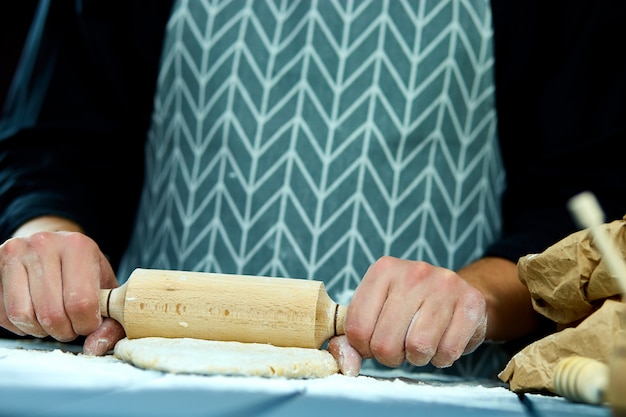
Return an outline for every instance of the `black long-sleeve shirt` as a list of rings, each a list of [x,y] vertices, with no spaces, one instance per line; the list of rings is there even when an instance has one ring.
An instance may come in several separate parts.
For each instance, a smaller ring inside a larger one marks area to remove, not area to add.
[[[626,140],[626,56],[615,47],[617,40],[626,37],[626,3],[618,1],[504,1],[492,0],[495,42],[496,98],[499,137],[507,176],[507,187],[503,200],[503,237],[489,249],[487,253],[516,260],[519,256],[540,251],[576,229],[566,206],[567,199],[582,191],[589,190],[596,194],[609,220],[620,218],[626,213],[626,165],[621,151]]]
[[[0,241],[6,240],[17,227],[27,220],[40,215],[58,215],[75,220],[93,237],[116,265],[130,235],[143,178],[144,144],[149,124],[163,38],[172,2],[168,0],[148,1],[83,1],[77,2],[51,2],[46,11],[46,1],[41,1],[35,14],[29,36],[39,37],[40,45],[36,50],[26,38],[24,55],[17,65],[19,77],[14,78],[12,88],[7,95],[0,123]],[[47,17],[39,22],[37,13]]]
[[[148,128],[165,25],[171,6],[171,1],[100,2],[87,0],[80,2],[51,2],[46,24],[42,27],[40,49],[28,49],[20,67],[27,74],[32,63],[32,77],[12,80],[19,88],[9,92],[0,122],[0,241],[4,241],[22,222],[39,215],[54,214],[74,219],[99,243],[115,264],[125,247],[132,226],[142,180],[145,137]],[[613,44],[626,37],[626,6],[621,2],[573,1],[492,1],[495,43],[496,93],[499,138],[507,177],[507,188],[503,198],[503,227],[502,236],[485,253],[516,261],[521,255],[542,250],[576,229],[566,208],[566,199],[583,190],[592,190],[598,197],[609,220],[626,214],[626,172],[620,151],[626,135],[626,58]]]

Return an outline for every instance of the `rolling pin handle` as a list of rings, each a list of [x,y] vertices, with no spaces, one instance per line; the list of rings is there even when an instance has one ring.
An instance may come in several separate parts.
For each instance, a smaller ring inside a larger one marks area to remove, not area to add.
[[[110,317],[109,308],[110,299],[112,290],[110,289],[105,289],[100,291],[99,296],[99,301],[100,313],[102,317]]]
[[[347,311],[347,307],[343,305],[336,304],[335,308],[334,323],[334,336],[344,335],[344,323]]]
[[[110,313],[110,303],[111,295],[113,291],[111,290],[110,289],[107,293],[106,310],[106,317],[109,317]]]
[[[109,289],[101,289],[99,295],[99,307],[101,316],[111,318],[119,322],[124,327],[124,307],[127,288],[126,283],[120,287]]]

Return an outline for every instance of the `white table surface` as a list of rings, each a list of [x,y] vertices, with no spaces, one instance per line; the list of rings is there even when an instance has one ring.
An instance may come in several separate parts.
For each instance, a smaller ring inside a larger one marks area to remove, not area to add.
[[[89,357],[76,352],[76,346],[32,341],[0,339],[0,416],[92,417],[145,416],[299,416],[358,415],[362,417],[373,416],[497,416],[611,416],[608,407],[576,404],[562,398],[536,394],[518,396],[496,381],[471,381],[431,374],[404,374],[399,371],[377,371],[354,378],[338,375],[320,379],[300,380],[273,378],[185,375],[163,373],[136,368],[109,355],[102,357]]]

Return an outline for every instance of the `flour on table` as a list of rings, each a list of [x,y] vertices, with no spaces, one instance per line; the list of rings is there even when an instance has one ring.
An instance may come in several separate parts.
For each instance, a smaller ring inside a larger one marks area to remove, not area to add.
[[[213,375],[217,374],[271,377],[300,378],[319,378],[338,373],[338,365],[330,353],[324,350],[292,347],[278,347],[266,344],[214,341],[185,338],[171,338],[148,337],[136,339],[124,339],[115,344],[114,355],[124,361],[141,368],[175,373]]]
[[[293,379],[219,374],[209,376],[178,373],[165,373],[155,370],[145,370],[108,355],[99,357],[56,350],[41,350],[40,344],[21,341],[17,345],[0,338],[0,397],[9,390],[22,389],[26,392],[59,393],[58,397],[66,395],[87,407],[89,403],[83,400],[100,396],[121,394],[121,399],[141,398],[142,394],[187,392],[191,399],[225,393],[225,398],[233,398],[227,394],[235,392],[243,396],[265,394],[270,398],[291,398],[296,394],[301,397],[316,400],[333,398],[337,400],[334,404],[354,406],[358,403],[341,401],[384,402],[390,405],[393,412],[393,403],[414,404],[416,410],[433,403],[466,407],[470,415],[480,415],[471,408],[488,412],[493,409],[497,415],[522,415],[525,411],[517,396],[496,380],[486,386],[479,384],[489,381],[468,381],[464,378],[428,373],[419,373],[398,369],[369,369],[370,376],[349,377],[338,373],[322,378]],[[532,404],[547,404],[549,410],[556,410],[565,399],[535,394],[525,394]],[[3,414],[5,402],[0,405],[0,415],[32,415],[32,413]],[[43,411],[37,415],[50,415]],[[56,344],[49,349],[55,349],[60,345]]]

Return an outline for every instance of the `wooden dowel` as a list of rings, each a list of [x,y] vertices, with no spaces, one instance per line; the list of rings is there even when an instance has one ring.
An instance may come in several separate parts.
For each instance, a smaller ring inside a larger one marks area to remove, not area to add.
[[[603,212],[597,200],[593,194],[589,192],[584,192],[575,196],[570,199],[568,206],[570,210],[581,227],[588,228],[594,238],[600,252],[604,258],[610,271],[616,279],[619,285],[622,296],[626,294],[626,263],[614,244],[610,239],[605,230],[600,227],[605,221]]]

